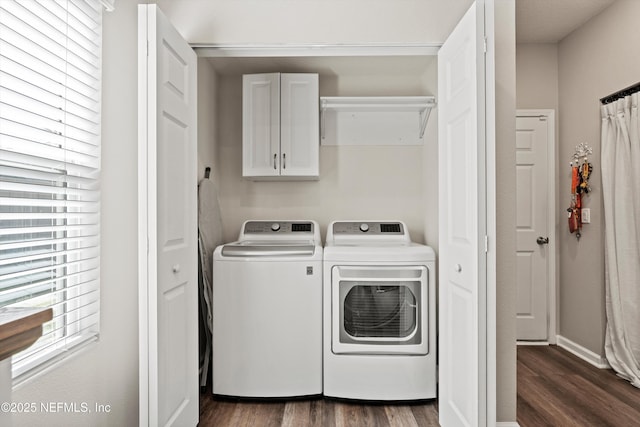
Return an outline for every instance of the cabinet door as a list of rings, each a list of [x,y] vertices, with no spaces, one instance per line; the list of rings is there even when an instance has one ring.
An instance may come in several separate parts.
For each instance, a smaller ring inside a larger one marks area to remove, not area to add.
[[[275,72],[270,74],[255,74],[243,76],[243,176],[277,176],[280,172],[280,154],[279,150],[280,134],[280,74]]]
[[[319,173],[319,99],[318,74],[306,74],[290,73],[281,75],[281,100],[280,171],[283,176],[317,177]]]

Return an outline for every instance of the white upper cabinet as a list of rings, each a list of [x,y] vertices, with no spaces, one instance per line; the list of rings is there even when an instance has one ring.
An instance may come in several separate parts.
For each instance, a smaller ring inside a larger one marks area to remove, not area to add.
[[[305,73],[271,73],[243,75],[243,176],[252,179],[319,179],[319,104],[318,75]]]

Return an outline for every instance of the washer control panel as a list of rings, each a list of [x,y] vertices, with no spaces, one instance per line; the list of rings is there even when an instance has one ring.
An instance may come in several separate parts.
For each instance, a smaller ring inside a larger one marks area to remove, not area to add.
[[[375,222],[371,221],[359,222],[335,222],[333,225],[333,234],[336,235],[386,235],[405,235],[405,230],[403,224],[400,222]]]
[[[313,235],[314,231],[314,224],[310,222],[274,221],[249,221],[245,223],[243,234],[273,234],[271,233],[286,234],[292,233],[299,234],[309,234]]]

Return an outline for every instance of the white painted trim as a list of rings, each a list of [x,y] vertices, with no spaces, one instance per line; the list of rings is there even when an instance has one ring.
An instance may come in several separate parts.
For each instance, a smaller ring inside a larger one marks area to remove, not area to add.
[[[558,334],[557,339],[557,345],[590,364],[600,369],[612,369],[605,358],[578,344]]]
[[[519,424],[516,422],[496,422],[496,427],[519,427]]]
[[[516,341],[517,346],[549,346],[549,341]]]
[[[485,109],[483,113],[485,125],[485,159],[484,205],[485,213],[485,234],[488,239],[488,249],[486,254],[485,311],[486,333],[485,348],[486,352],[485,367],[486,381],[485,385],[487,395],[482,403],[486,409],[485,420],[487,426],[497,425],[497,323],[497,213],[496,209],[497,201],[497,172],[496,153],[497,149],[496,112],[496,40],[495,17],[496,13],[494,0],[476,1],[483,16],[479,19],[483,20],[484,40],[478,39],[478,51],[482,46],[485,51],[484,67],[485,95]],[[480,372],[484,371],[481,366]]]
[[[554,171],[549,176],[547,188],[548,198],[548,215],[547,220],[549,228],[549,234],[553,233],[548,245],[550,255],[548,259],[548,301],[548,327],[547,336],[550,344],[556,344],[558,310],[557,301],[558,287],[557,289],[558,277],[558,272],[557,268],[559,255],[557,243],[559,238],[559,231],[556,225],[556,207],[557,193],[556,181],[559,171],[556,154],[557,148],[555,137],[555,111],[552,109],[518,109],[516,112],[516,117],[546,117],[548,122],[547,141],[547,164]]]
[[[432,56],[437,54],[441,44],[394,44],[389,44],[191,44],[198,57],[297,57],[348,56],[419,56],[423,55]]]
[[[138,295],[139,339],[139,426],[149,426],[149,358],[150,354],[149,343],[149,309],[148,305],[149,293],[148,225],[148,184],[147,180],[148,168],[147,160],[148,156],[148,108],[148,93],[149,77],[147,50],[147,42],[149,21],[148,17],[149,5],[138,5],[138,12]]]

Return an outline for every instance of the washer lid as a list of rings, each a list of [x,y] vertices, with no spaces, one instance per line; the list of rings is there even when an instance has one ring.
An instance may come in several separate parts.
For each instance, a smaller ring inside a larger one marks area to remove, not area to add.
[[[229,244],[223,246],[221,252],[222,256],[231,257],[259,257],[310,256],[314,255],[316,247],[311,241],[305,242],[296,242],[286,241],[276,242],[254,241],[242,241]]]

